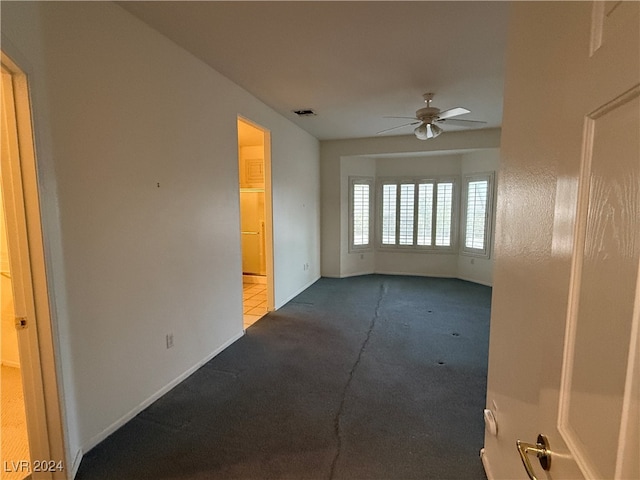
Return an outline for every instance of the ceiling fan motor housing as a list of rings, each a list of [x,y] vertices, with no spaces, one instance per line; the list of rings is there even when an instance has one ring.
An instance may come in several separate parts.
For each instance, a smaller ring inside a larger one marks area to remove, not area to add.
[[[439,113],[440,113],[440,109],[433,107],[425,107],[416,111],[416,118],[420,119],[421,121],[429,123],[438,117]]]

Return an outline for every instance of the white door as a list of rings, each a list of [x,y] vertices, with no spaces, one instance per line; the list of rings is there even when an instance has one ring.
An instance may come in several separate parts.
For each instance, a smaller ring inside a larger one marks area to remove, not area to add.
[[[639,328],[640,312],[640,2],[513,2],[510,19],[497,214],[494,285],[490,344],[487,406],[496,419],[497,433],[486,432],[483,459],[489,479],[527,479],[523,457],[531,464],[531,479],[640,479],[640,349]],[[534,449],[521,456],[516,446],[517,439],[536,446],[539,433],[548,437],[550,468],[545,472]]]

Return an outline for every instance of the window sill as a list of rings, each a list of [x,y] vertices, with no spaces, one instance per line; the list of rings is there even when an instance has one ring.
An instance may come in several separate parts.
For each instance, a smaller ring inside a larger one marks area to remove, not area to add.
[[[459,253],[455,247],[426,248],[407,247],[395,246],[379,246],[376,248],[376,252],[391,253],[401,253],[405,254],[409,253],[426,254],[441,254],[456,255]]]
[[[372,246],[360,247],[353,247],[353,246],[348,249],[348,253],[351,254],[369,253],[374,251],[374,249]]]
[[[461,250],[460,253],[461,256],[470,257],[489,260],[490,258],[490,253],[476,252],[471,251],[467,250]]]

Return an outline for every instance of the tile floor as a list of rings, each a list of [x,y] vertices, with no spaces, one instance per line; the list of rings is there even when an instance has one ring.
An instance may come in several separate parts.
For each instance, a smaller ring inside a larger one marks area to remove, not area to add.
[[[266,284],[250,283],[243,283],[243,315],[244,327],[245,329],[257,321],[267,313]]]
[[[30,458],[26,425],[26,421],[20,369],[3,365],[0,369],[0,415],[1,419],[0,434],[0,460],[1,464],[0,477],[4,480],[21,480],[29,477],[26,472],[14,469],[11,465],[23,465],[24,460],[28,463]]]

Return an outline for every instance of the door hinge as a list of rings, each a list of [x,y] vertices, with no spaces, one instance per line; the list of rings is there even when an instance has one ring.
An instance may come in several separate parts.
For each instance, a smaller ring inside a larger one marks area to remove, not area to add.
[[[16,317],[15,319],[15,323],[16,329],[20,330],[21,329],[26,329],[27,327],[27,317]]]

